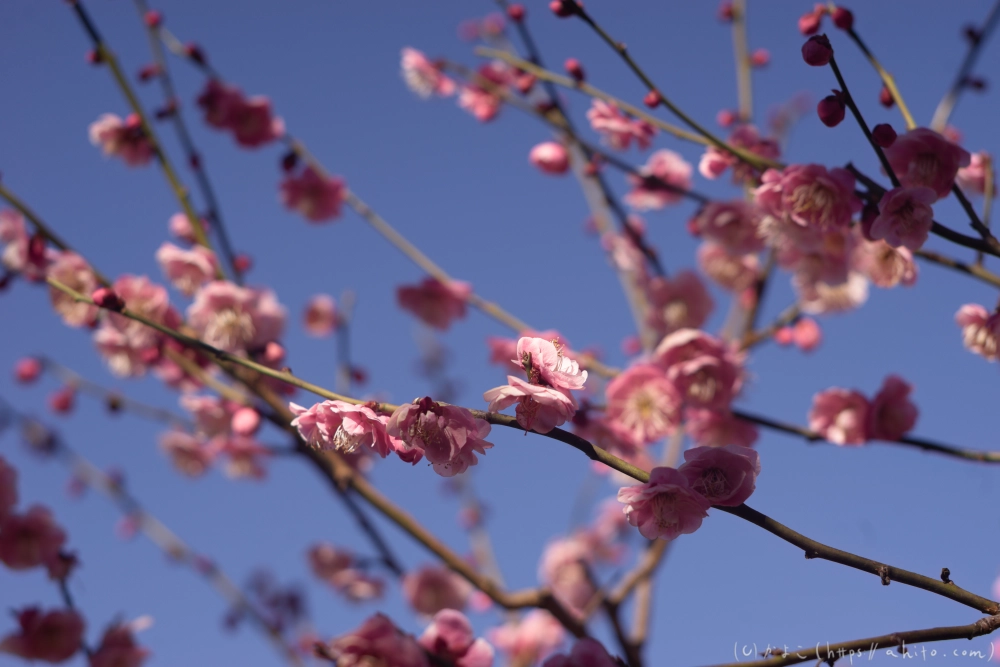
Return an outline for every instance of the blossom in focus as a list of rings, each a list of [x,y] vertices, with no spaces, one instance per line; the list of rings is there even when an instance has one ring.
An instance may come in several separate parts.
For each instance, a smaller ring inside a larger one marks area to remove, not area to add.
[[[603,141],[611,148],[615,150],[628,150],[633,140],[641,151],[649,148],[657,131],[655,127],[644,120],[630,118],[626,115],[614,104],[595,98],[587,113],[592,129],[602,135]]]
[[[631,525],[636,526],[641,534],[649,540],[660,538],[671,540],[682,534],[694,533],[707,515],[710,504],[702,495],[693,489],[685,476],[676,469],[664,467],[654,467],[647,483],[621,488],[617,500],[625,505],[625,513]]]
[[[100,643],[89,660],[90,667],[140,667],[151,652],[136,643],[133,631],[133,624],[114,624],[105,631]]]
[[[960,168],[971,166],[971,155],[959,146],[949,141],[936,132],[926,128],[916,128],[898,137],[892,145],[884,151],[890,165],[904,188],[917,188],[923,186],[931,189],[938,199],[948,196]]]
[[[612,379],[606,387],[606,424],[618,435],[634,446],[646,445],[675,431],[680,422],[681,396],[662,368],[653,364],[636,364]]]
[[[57,565],[59,553],[66,540],[66,533],[55,522],[47,508],[35,504],[22,514],[10,513],[0,519],[0,562],[13,570],[25,570],[40,566]]]
[[[589,373],[585,370],[581,370],[577,362],[563,354],[563,350],[551,341],[541,338],[523,336],[518,340],[513,361],[520,364],[528,376],[529,381],[534,384],[544,384],[551,387],[569,390],[577,390],[582,389]]]
[[[170,458],[173,465],[183,474],[194,477],[204,474],[210,466],[215,457],[216,453],[203,438],[194,436],[182,431],[168,431],[161,436],[159,442],[160,449]]]
[[[246,288],[227,281],[214,280],[204,285],[195,293],[193,302],[187,309],[188,324],[196,331],[200,339],[209,345],[232,353],[262,348],[268,343],[280,339],[285,323],[285,310],[278,302],[273,291]]]
[[[902,246],[912,251],[918,250],[926,242],[933,224],[933,211],[930,205],[935,201],[935,192],[926,186],[895,188],[885,193],[879,203],[879,214],[872,223],[870,231],[871,237],[876,240],[883,240],[890,246],[896,248]]]
[[[728,445],[737,445],[743,447],[752,447],[758,438],[758,430],[754,424],[738,418],[728,412],[704,409],[687,409],[684,416],[685,431],[699,446],[710,447],[720,447]]]
[[[199,245],[195,246],[187,251],[169,242],[164,242],[156,253],[155,257],[167,279],[171,284],[185,295],[190,296],[196,292],[202,285],[214,279],[219,267],[215,254],[207,248]]]
[[[891,375],[886,377],[881,388],[870,403],[867,429],[869,438],[890,441],[898,440],[914,427],[918,416],[918,407],[908,398],[914,388],[899,376]]]
[[[995,313],[991,314],[982,306],[977,304],[966,304],[961,307],[955,316],[956,323],[962,328],[963,344],[966,348],[990,361],[995,361],[998,357],[998,332],[1000,332],[1000,314]]]
[[[563,626],[549,612],[542,609],[532,609],[519,620],[508,621],[505,625],[495,628],[488,633],[489,639],[498,650],[506,654],[510,663],[528,665],[546,656],[562,644],[565,633]]]
[[[684,454],[685,463],[678,469],[688,480],[692,488],[703,496],[711,505],[728,506],[739,506],[754,492],[756,478],[760,473],[759,455],[754,449],[730,444],[719,447],[698,447],[686,450]]]
[[[470,623],[463,613],[452,609],[443,609],[435,614],[431,622],[419,639],[419,643],[426,651],[456,667],[492,667],[495,651],[483,638],[476,638]]]
[[[817,432],[829,441],[839,445],[853,445],[864,444],[867,440],[867,425],[870,405],[866,397],[857,391],[837,388],[832,388],[819,393],[814,396],[812,409],[809,414],[809,428]]]
[[[382,665],[394,667],[429,667],[430,663],[424,651],[414,638],[401,632],[384,614],[378,613],[365,621],[356,629],[331,641],[327,649],[336,661],[337,667],[368,667],[374,665]]]
[[[661,337],[682,328],[699,328],[706,322],[714,307],[714,302],[698,275],[691,270],[683,270],[670,277],[656,276],[650,279],[646,287],[649,305],[646,318],[648,325]]]
[[[48,275],[64,285],[81,294],[90,294],[98,287],[97,279],[87,262],[77,253],[70,251],[58,251],[48,269]],[[50,300],[54,309],[68,326],[83,327],[92,325],[97,319],[98,307],[86,302],[79,302],[61,290],[49,287]]]
[[[68,660],[81,648],[85,625],[84,620],[75,610],[69,609],[44,612],[35,606],[18,611],[15,615],[19,625],[18,631],[8,635],[0,641],[0,652],[16,656],[29,661],[39,660],[44,662],[57,663]]]
[[[402,592],[409,604],[417,613],[430,616],[444,609],[452,609],[460,611],[465,609],[473,590],[472,585],[459,575],[443,565],[427,565],[405,574],[402,583]]]
[[[988,153],[983,151],[971,154],[969,165],[959,169],[956,176],[956,181],[965,193],[984,195],[987,188],[987,166],[992,164],[992,159]],[[996,194],[995,167],[991,170],[990,190]]]
[[[559,654],[551,656],[544,662],[543,667],[619,667],[621,663],[610,655],[602,644],[593,638],[586,637],[577,640],[569,654]]]
[[[433,277],[427,277],[418,285],[405,285],[397,288],[397,301],[400,307],[414,314],[427,325],[440,330],[446,330],[454,320],[464,318],[466,313],[466,303],[472,292],[471,284],[459,281],[451,281],[446,284]]]
[[[569,169],[570,164],[568,151],[562,144],[552,141],[536,144],[529,153],[529,162],[543,172],[554,175],[565,174]]]
[[[391,436],[386,431],[387,418],[376,414],[372,408],[365,405],[353,405],[342,401],[328,400],[317,404],[307,409],[294,403],[289,403],[289,408],[296,417],[291,423],[308,445],[318,449],[334,449],[341,452],[350,453],[358,449],[371,449],[383,458],[398,448]]]
[[[665,148],[653,153],[644,166],[639,169],[639,176],[629,174],[628,178],[633,188],[623,199],[631,206],[639,210],[661,209],[668,205],[682,201],[684,192],[691,189],[692,166],[678,154]]]
[[[516,359],[516,352],[518,340],[492,336],[487,338],[487,344],[490,349],[489,363],[507,365],[511,371],[524,371],[520,360]],[[542,331],[526,330],[519,333],[520,337],[539,338],[549,341],[558,346],[562,355],[569,357],[576,357],[575,353],[571,352],[570,346],[564,337],[557,330],[548,330]]]
[[[288,173],[279,186],[281,203],[287,208],[298,212],[310,222],[326,222],[340,217],[342,204],[348,191],[342,178],[320,174],[310,166],[306,166],[297,175]]]
[[[132,167],[145,165],[151,160],[154,154],[153,146],[143,129],[141,120],[137,114],[131,114],[124,120],[114,114],[107,113],[99,117],[89,128],[89,137],[92,144],[100,147],[106,156],[119,156],[127,165]]]
[[[744,355],[717,338],[695,329],[682,329],[667,336],[657,347],[654,354],[655,361],[666,370],[666,376],[674,385],[688,407],[701,407],[713,409],[726,409],[742,387]]]
[[[319,294],[310,298],[306,306],[303,319],[306,332],[313,336],[321,337],[330,335],[336,328],[338,324],[338,315],[334,298],[326,294]]]
[[[355,602],[376,599],[382,596],[385,585],[384,581],[367,573],[363,568],[359,567],[354,555],[347,550],[339,549],[328,543],[319,543],[310,548],[307,555],[311,570],[316,577],[328,584],[350,601]]]
[[[541,433],[547,433],[573,417],[577,408],[577,403],[568,390],[531,384],[514,376],[508,376],[508,385],[498,387],[485,392],[483,398],[489,403],[488,410],[492,412],[498,412],[517,402],[516,417],[519,425],[526,430],[531,430]]]
[[[412,48],[403,48],[401,52],[401,70],[403,78],[408,88],[421,97],[426,99],[432,95],[447,97],[453,95],[456,89],[455,83],[449,78],[420,51]]]
[[[474,417],[470,411],[461,407],[436,403],[427,397],[399,407],[390,417],[387,426],[388,434],[403,444],[402,451],[397,451],[404,460],[414,459],[414,464],[424,455],[438,474],[447,477],[462,473],[470,466],[478,463],[477,453],[482,454],[493,445],[483,439],[490,433],[491,427],[485,420]]]

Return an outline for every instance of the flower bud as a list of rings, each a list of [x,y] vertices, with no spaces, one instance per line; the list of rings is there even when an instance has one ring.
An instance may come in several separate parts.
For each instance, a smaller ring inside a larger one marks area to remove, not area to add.
[[[75,401],[75,389],[70,386],[66,386],[51,394],[48,400],[49,407],[54,412],[58,414],[66,414],[72,411]]]
[[[15,379],[22,384],[30,384],[37,380],[43,369],[41,362],[37,359],[33,357],[28,357],[20,360],[16,363],[14,370]]]
[[[658,92],[654,90],[655,91],[649,91],[645,96],[643,101],[646,106],[650,108],[655,108],[662,102],[662,98]]]
[[[889,90],[886,86],[883,86],[879,94],[879,101],[882,106],[886,108],[891,108],[894,104],[894,100]]]
[[[802,53],[804,61],[811,66],[824,66],[828,64],[833,54],[833,50],[828,38],[824,35],[815,35],[805,42],[802,48]]]
[[[549,8],[557,17],[566,18],[576,14],[578,9],[578,3],[574,0],[552,0],[549,4]]]
[[[525,13],[525,7],[521,4],[516,3],[508,6],[506,12],[510,19],[515,22],[520,22],[524,19]]]
[[[753,51],[750,57],[750,62],[752,67],[761,68],[767,66],[770,62],[770,52],[766,49],[761,48]]]
[[[535,146],[531,151],[529,155],[529,161],[535,166],[545,173],[557,175],[566,173],[569,168],[569,157],[566,148],[561,144],[554,142],[544,142]]]
[[[144,22],[148,28],[158,28],[162,23],[163,17],[161,12],[154,10],[148,10],[143,17]]]
[[[872,135],[876,144],[883,148],[888,148],[894,143],[897,137],[897,134],[891,125],[883,123],[875,126],[872,130]]]
[[[564,66],[566,71],[572,78],[578,82],[582,82],[585,78],[585,74],[581,64],[576,58],[568,58],[565,62]]]
[[[116,312],[121,312],[125,306],[125,302],[112,288],[106,287],[100,287],[91,294],[91,298],[97,306]]]
[[[828,127],[834,127],[840,124],[845,117],[846,109],[843,93],[835,90],[833,94],[822,99],[817,106],[817,111],[821,122]]]
[[[853,13],[849,10],[843,7],[838,6],[832,13],[832,18],[835,25],[842,30],[848,31],[852,29],[854,20]]]

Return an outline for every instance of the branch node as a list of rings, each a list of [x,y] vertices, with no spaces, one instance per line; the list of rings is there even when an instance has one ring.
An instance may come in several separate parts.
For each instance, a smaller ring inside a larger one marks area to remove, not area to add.
[[[883,586],[887,586],[890,584],[889,567],[885,565],[879,565],[877,569],[877,573],[881,580]]]
[[[941,569],[941,580],[946,584],[955,584],[950,578],[951,573],[949,568],[945,567]]]

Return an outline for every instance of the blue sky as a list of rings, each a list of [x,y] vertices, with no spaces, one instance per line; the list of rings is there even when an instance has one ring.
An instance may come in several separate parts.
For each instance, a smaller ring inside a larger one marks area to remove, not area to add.
[[[582,231],[588,212],[574,180],[541,176],[526,162],[529,149],[551,135],[540,123],[511,109],[482,126],[448,100],[420,101],[399,77],[399,50],[406,45],[474,65],[469,46],[455,36],[460,21],[494,11],[491,2],[383,3],[307,0],[294,3],[175,0],[162,8],[170,29],[202,44],[218,71],[249,94],[268,94],[292,131],[360,196],[452,274],[538,328],[558,328],[575,346],[600,345],[611,364],[624,362],[619,343],[633,328],[618,285],[597,241]],[[134,170],[104,158],[87,140],[87,125],[103,113],[128,111],[108,72],[84,63],[88,43],[65,3],[10,0],[0,8],[0,173],[9,185],[105,274],[144,273],[161,280],[153,255],[177,206],[156,167]],[[741,645],[810,645],[923,627],[971,623],[979,614],[956,603],[833,564],[803,558],[800,551],[735,518],[714,512],[697,533],[679,539],[657,581],[648,663],[705,664],[730,660]],[[931,576],[948,566],[959,585],[987,595],[999,569],[996,469],[887,446],[841,449],[765,432],[758,443],[764,469],[749,505],[820,541]],[[313,226],[281,208],[277,195],[279,147],[249,152],[198,122],[191,103],[203,83],[199,74],[172,61],[188,118],[216,186],[235,247],[255,257],[251,283],[272,286],[291,315],[286,340],[295,373],[323,385],[334,382],[334,345],[304,336],[298,316],[311,294],[357,292],[353,357],[370,372],[369,389],[400,403],[431,390],[416,371],[419,326],[395,305],[395,286],[419,281],[422,273],[350,212],[333,225]],[[422,629],[392,588],[384,603],[349,607],[310,577],[303,553],[312,542],[326,540],[367,550],[348,516],[311,469],[294,459],[276,460],[265,483],[233,482],[216,473],[195,481],[177,476],[155,447],[158,428],[127,415],[112,417],[84,397],[72,417],[51,419],[70,445],[101,466],[118,466],[146,507],[241,582],[262,565],[306,590],[313,619],[322,636],[339,635],[379,608],[410,632]],[[815,392],[833,385],[874,393],[887,373],[900,373],[915,385],[921,437],[995,450],[996,367],[964,350],[952,316],[963,303],[994,304],[994,291],[961,275],[924,264],[915,288],[878,291],[855,313],[823,319],[824,345],[812,355],[765,345],[751,355],[752,379],[738,406],[802,424]],[[71,585],[94,638],[111,618],[151,614],[156,624],[141,637],[154,653],[148,665],[278,664],[269,646],[246,627],[229,636],[220,629],[225,604],[203,582],[173,565],[142,537],[127,543],[114,536],[115,509],[95,494],[71,501],[65,491],[67,472],[57,462],[36,460],[9,434],[0,451],[20,469],[22,498],[51,506],[84,563]],[[494,431],[492,448],[471,476],[490,508],[489,526],[504,575],[512,588],[535,585],[538,557],[548,539],[569,529],[573,506],[592,468],[578,452],[545,438]],[[716,3],[592,2],[586,5],[684,109],[712,127],[717,110],[736,106],[731,31],[715,19]],[[986,15],[990,3],[858,2],[855,25],[892,72],[919,122],[927,122],[964,54],[961,27]],[[0,296],[0,370],[40,351],[139,400],[175,408],[176,396],[151,381],[121,382],[108,375],[86,334],[61,326],[41,289],[19,284]],[[831,72],[802,64],[796,20],[812,3],[750,3],[750,46],[769,48],[773,64],[753,75],[757,117],[803,90],[820,99],[836,84]],[[530,24],[551,67],[577,56],[595,85],[637,102],[643,89],[582,23],[557,20],[536,0],[528,5]],[[372,479],[461,553],[469,547],[456,519],[458,506],[431,469],[390,460],[378,465]],[[443,336],[465,405],[484,408],[480,393],[502,382],[502,372],[487,364],[486,336],[509,333],[475,311]],[[828,130],[811,114],[794,128],[786,160],[879,169],[859,130],[849,121]],[[130,2],[95,0],[87,5],[129,73],[149,61],[145,36]],[[695,243],[684,230],[694,205],[686,203],[645,217],[670,272],[693,266]],[[843,70],[870,123],[901,123],[897,112],[877,106],[878,79],[842,35],[829,28]],[[972,151],[997,147],[996,90],[964,96],[953,119]],[[0,571],[0,607],[58,603],[58,593],[40,574]],[[42,414],[52,380],[22,389],[2,372],[0,395],[25,411]],[[398,530],[379,521],[402,560],[414,568],[431,557]],[[767,297],[765,321],[792,302],[788,276],[782,273]],[[727,181],[695,179],[695,187],[713,196],[737,196]],[[937,219],[964,230],[959,208],[949,201],[936,206]],[[979,72],[992,76],[1000,50],[995,41],[983,52]],[[661,137],[658,142],[697,163],[699,148]],[[599,501],[617,489],[601,481],[584,499]],[[726,301],[719,292],[710,330],[721,325]],[[582,121],[588,101],[567,96],[570,110]],[[140,90],[147,107],[159,104],[159,91],[151,85]],[[495,612],[472,616],[480,630],[498,622]],[[987,639],[954,645],[988,651]],[[169,151],[179,157],[171,132],[161,128]],[[968,257],[933,239],[929,247]],[[625,180],[611,172],[609,179],[621,194]]]

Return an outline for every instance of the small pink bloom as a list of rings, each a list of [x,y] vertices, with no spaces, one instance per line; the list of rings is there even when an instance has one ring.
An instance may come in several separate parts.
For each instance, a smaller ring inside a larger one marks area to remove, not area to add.
[[[254,435],[260,427],[261,421],[261,416],[256,410],[250,407],[242,407],[233,414],[231,421],[231,429],[234,434],[248,437]]]
[[[387,667],[429,667],[429,661],[424,651],[414,638],[401,632],[386,615],[378,613],[368,619],[358,628],[331,641],[328,650],[335,660],[338,667],[368,667],[374,665],[383,665]]]
[[[464,610],[472,592],[472,586],[461,576],[442,565],[428,565],[410,572],[403,578],[402,585],[403,595],[414,610],[418,613],[430,616],[444,609]]]
[[[401,54],[401,68],[403,78],[408,88],[421,97],[426,99],[432,95],[446,97],[454,95],[456,88],[454,81],[447,77],[421,52],[412,48],[403,48]]]
[[[644,166],[639,169],[639,176],[629,175],[629,180],[633,187],[632,191],[625,195],[625,201],[631,206],[639,210],[661,209],[668,205],[683,201],[683,192],[691,189],[691,181],[692,167],[678,154],[665,148],[653,153]]]
[[[733,254],[742,254],[759,251],[764,247],[764,240],[759,230],[763,215],[759,208],[753,204],[738,200],[724,202],[713,202],[703,207],[689,223],[693,233],[716,242]]]
[[[714,302],[698,275],[690,270],[682,270],[670,278],[655,276],[649,282],[647,288],[649,307],[647,314],[647,324],[662,337],[679,329],[686,328],[699,328],[706,322],[714,307]]]
[[[13,509],[17,504],[18,498],[17,484],[18,476],[17,470],[12,466],[0,455],[0,521],[11,513]]]
[[[47,247],[45,238],[37,234],[29,236],[23,216],[19,212],[5,209],[0,212],[0,242],[5,246],[0,254],[0,266],[11,272],[20,274],[28,280],[41,281],[45,278],[49,263],[54,259],[53,251]]]
[[[633,446],[645,445],[674,432],[680,421],[681,398],[675,386],[659,366],[652,364],[636,364],[616,377],[607,385],[606,392],[607,405],[605,418],[609,427]]]
[[[194,243],[196,239],[192,224],[188,218],[184,213],[176,213],[169,219],[168,228],[170,233],[180,240],[190,243]],[[204,232],[207,227],[207,222],[203,218],[200,222]]]
[[[627,150],[634,139],[640,151],[648,148],[656,134],[656,128],[646,121],[631,118],[623,113],[616,105],[597,99],[593,99],[591,107],[586,114],[593,130],[601,134],[605,143],[614,150]]]
[[[155,256],[168,280],[182,293],[189,296],[198,290],[201,286],[215,278],[218,267],[218,263],[214,253],[210,250],[202,246],[195,246],[189,250],[184,250],[171,243],[167,242],[161,245]]]
[[[304,314],[305,331],[311,335],[321,337],[330,335],[336,328],[338,324],[338,315],[334,298],[325,294],[319,294],[312,297],[307,304]]]
[[[911,287],[916,282],[918,275],[918,268],[914,260],[912,252],[904,246],[894,248],[882,240],[871,242],[862,240],[856,247],[851,259],[853,268],[863,274],[877,286],[884,288],[890,288],[900,284]]]
[[[602,644],[594,639],[587,637],[577,641],[569,654],[561,654],[553,655],[544,662],[543,667],[618,667],[621,663],[610,655]]]
[[[990,361],[995,361],[998,357],[998,332],[1000,332],[1000,314],[995,313],[991,315],[983,306],[976,304],[967,304],[962,306],[956,314],[955,321],[962,328],[963,344],[967,349],[982,356]]]
[[[207,437],[228,433],[233,413],[240,407],[236,404],[231,403],[214,396],[182,395],[179,400],[182,409],[191,413],[200,434]]]
[[[216,453],[207,443],[204,439],[179,431],[170,431],[165,433],[160,437],[159,446],[170,459],[172,463],[181,473],[193,477],[201,476],[207,471],[215,457]]]
[[[467,283],[459,281],[452,281],[446,284],[432,277],[427,277],[418,285],[405,285],[397,288],[397,301],[400,307],[412,313],[429,326],[443,331],[447,329],[453,320],[465,318],[466,303],[472,292],[472,287]]]
[[[897,375],[891,375],[886,377],[880,390],[871,401],[868,417],[868,438],[892,441],[898,440],[914,427],[918,416],[918,407],[908,398],[913,387]]]
[[[529,665],[544,657],[562,644],[565,633],[562,625],[547,611],[540,609],[533,609],[517,621],[511,621],[502,626],[493,629],[489,634],[490,641],[501,651],[507,655],[511,664],[522,665]]]
[[[970,166],[971,158],[969,153],[932,130],[925,128],[916,128],[900,136],[885,152],[890,165],[904,188],[928,187],[933,191],[938,199],[948,196],[960,168]],[[932,198],[927,204],[934,203]]]
[[[544,585],[550,588],[558,600],[575,612],[580,614],[597,592],[587,570],[590,560],[591,552],[586,542],[575,537],[566,537],[554,540],[547,545],[538,566],[538,579]]]
[[[59,251],[48,270],[48,275],[61,283],[82,294],[91,294],[97,287],[97,279],[87,262],[79,255],[70,251]],[[60,290],[50,287],[49,294],[53,308],[63,319],[66,324],[73,327],[83,327],[92,325],[97,320],[98,308],[88,303],[78,302]]]
[[[730,291],[739,292],[753,286],[760,274],[759,261],[754,254],[732,255],[723,247],[713,242],[705,242],[700,245],[697,252],[697,258],[700,270],[723,288]]]
[[[587,378],[587,371],[581,371],[578,363],[563,354],[563,350],[553,342],[542,338],[523,336],[518,341],[512,362],[519,363],[526,373],[530,382],[534,384],[545,384],[552,387],[570,390],[582,389]]]
[[[110,312],[103,312],[101,325],[94,335],[94,341],[113,373],[119,376],[136,376],[144,373],[150,359],[158,356],[157,349],[162,341],[162,336],[156,330],[141,323]],[[113,293],[126,304],[129,310],[153,321],[169,326],[178,324],[176,313],[171,307],[166,289],[153,283],[145,276],[122,275],[113,285]]]
[[[682,329],[667,336],[657,347],[654,354],[657,363],[666,370],[666,376],[675,386],[687,406],[714,409],[726,409],[742,387],[744,355],[736,351],[720,340],[703,332],[692,329]]]
[[[280,337],[285,323],[285,310],[278,302],[272,291],[247,288],[225,281],[216,280],[205,284],[195,293],[193,302],[187,309],[188,323],[205,343],[229,352],[235,352],[258,349]]]
[[[485,392],[483,397],[489,404],[488,411],[498,412],[517,402],[516,417],[519,425],[526,430],[533,430],[539,433],[547,433],[573,417],[578,405],[568,390],[530,384],[514,376],[508,376],[508,385],[498,387]]]
[[[750,55],[750,62],[752,66],[758,68],[765,67],[769,64],[771,59],[770,53],[767,49],[759,48],[753,51]]]
[[[700,446],[709,447],[720,447],[728,445],[737,445],[743,447],[752,447],[758,438],[758,431],[755,425],[751,423],[736,417],[729,412],[701,409],[690,409],[685,412],[684,424],[686,433]]]
[[[297,428],[302,438],[311,446],[318,449],[333,449],[345,453],[351,453],[358,449],[373,450],[383,458],[403,445],[385,431],[388,418],[377,414],[368,405],[353,405],[341,401],[329,400],[314,405],[307,409],[293,403],[289,403],[289,409],[297,416],[290,424]]]
[[[414,464],[423,454],[438,474],[447,477],[462,473],[470,466],[478,463],[477,453],[482,454],[493,445],[483,439],[490,433],[491,427],[485,420],[476,418],[467,409],[456,406],[438,404],[427,397],[399,407],[391,416],[387,425],[388,434],[403,444],[403,450],[398,452],[405,459],[414,458]]]
[[[552,141],[537,144],[529,153],[529,159],[530,163],[545,173],[557,175],[565,174],[569,169],[570,164],[568,151],[562,144]]]
[[[116,624],[108,628],[102,637],[101,642],[90,658],[89,667],[140,667],[151,652],[137,644],[134,637],[132,624]]]
[[[228,127],[232,132],[237,143],[241,146],[249,148],[255,148],[264,145],[282,137],[285,129],[283,121],[278,117],[273,116],[270,100],[263,96],[258,96],[247,99],[242,98],[229,109]]]
[[[785,346],[789,345],[793,342],[794,334],[792,327],[788,326],[783,326],[774,333],[774,340],[780,345]]]
[[[650,540],[660,538],[674,540],[680,535],[696,532],[711,505],[701,494],[693,489],[685,476],[676,469],[664,467],[654,467],[650,473],[649,483],[620,488],[617,500],[625,505],[625,513],[631,525],[638,527],[640,534]]]
[[[0,519],[0,562],[13,570],[23,570],[56,563],[61,549],[66,540],[66,533],[54,522],[50,510],[35,504],[22,514],[11,513]]]
[[[266,477],[267,472],[262,462],[270,456],[270,451],[251,437],[235,435],[229,436],[222,435],[214,437],[209,445],[209,449],[213,456],[225,456],[227,460],[224,470],[227,476],[231,478],[251,478],[259,480]]]
[[[476,638],[471,625],[465,615],[453,609],[443,609],[435,614],[430,625],[426,628],[419,640],[420,645],[428,652],[456,667],[492,667],[494,654],[493,648],[483,639]]]
[[[715,146],[708,146],[699,163],[699,173],[706,178],[715,179],[722,175],[731,166],[734,170],[733,177],[733,183],[752,183],[756,181],[756,171],[751,167],[742,163],[731,153]],[[781,154],[778,144],[775,140],[761,137],[758,130],[752,125],[743,124],[737,127],[728,138],[728,143],[735,147],[743,149],[766,159],[775,159]]]
[[[987,183],[986,179],[987,171],[987,163],[992,164],[992,158],[984,151],[972,153],[969,165],[958,170],[956,177],[956,181],[964,192],[981,195],[985,194]],[[990,185],[992,192],[996,193],[995,170]]]
[[[16,656],[29,661],[39,660],[44,662],[57,663],[66,661],[80,650],[85,626],[84,620],[76,611],[71,609],[43,612],[36,606],[17,611],[16,617],[20,627],[18,632],[7,635],[0,643],[0,652]]]
[[[286,176],[280,185],[280,197],[284,207],[298,212],[310,222],[323,222],[339,218],[341,214],[341,206],[348,190],[343,179],[319,174],[310,166],[305,166],[299,174]]]
[[[26,384],[30,384],[36,381],[40,375],[43,369],[42,363],[37,358],[31,357],[20,359],[15,366],[14,372],[15,378],[19,383]]]
[[[698,447],[684,451],[685,463],[678,469],[688,480],[692,488],[703,496],[713,505],[726,506],[739,506],[754,492],[756,478],[760,473],[759,455],[754,449],[730,444],[720,447]]]
[[[827,314],[852,310],[864,304],[868,297],[868,282],[861,273],[851,272],[847,277],[846,281],[833,284],[812,279],[802,282],[798,273],[793,278],[793,284],[799,296],[801,311],[813,315]]]
[[[350,601],[355,602],[365,601],[381,598],[386,583],[381,579],[371,576],[362,569],[358,567],[354,556],[351,552],[337,548],[330,544],[320,543],[309,549],[308,560],[313,573],[318,578],[326,582]]]
[[[858,391],[835,388],[831,388],[815,395],[809,415],[809,427],[831,442],[841,445],[849,444],[853,445],[864,444],[867,440],[867,424],[870,407],[868,400]]]
[[[507,365],[511,371],[523,371],[523,366],[516,358],[517,340],[508,338],[494,337],[487,337],[487,344],[490,349],[489,363],[494,364]],[[541,331],[528,330],[520,332],[520,337],[540,338],[549,341],[558,346],[564,356],[577,356],[570,351],[570,347],[565,338],[557,330],[549,330]]]
[[[124,121],[118,116],[110,113],[101,115],[89,128],[89,135],[91,143],[102,148],[103,153],[107,155],[119,156],[129,166],[141,166],[147,164],[152,158],[154,154],[153,145],[145,135],[140,118],[135,114],[130,114]]]
[[[806,352],[810,352],[820,345],[822,338],[822,332],[817,322],[813,318],[803,317],[798,320],[792,328],[792,340],[797,347]]]
[[[816,231],[823,231],[850,226],[852,215],[861,211],[862,204],[854,193],[855,178],[848,170],[839,168],[828,170],[820,164],[792,165],[781,171],[767,170],[762,177],[762,185],[755,190],[756,202],[767,212],[800,227]]]
[[[822,20],[827,12],[827,6],[822,3],[817,3],[811,11],[801,16],[798,21],[798,26],[799,30],[803,36],[810,36],[816,34],[821,26]]]
[[[918,250],[926,242],[933,224],[933,211],[930,205],[935,201],[935,193],[928,187],[918,186],[896,188],[885,193],[879,203],[879,214],[872,223],[870,231],[871,237],[876,240],[882,239],[893,248],[903,246],[912,251]]]
[[[482,87],[474,84],[462,86],[459,94],[458,103],[460,107],[468,111],[480,122],[488,122],[495,118],[499,111],[503,100],[493,91],[494,87],[505,87],[514,82],[516,75],[508,66],[501,62],[490,62],[481,66],[477,73],[481,77],[494,85],[487,87]]]

